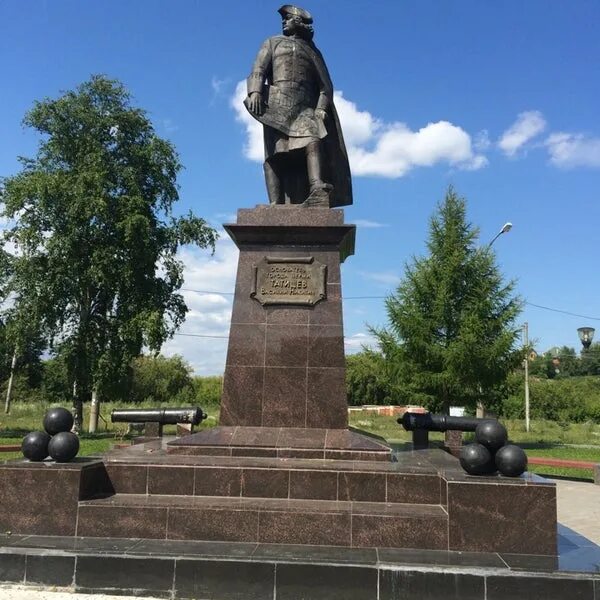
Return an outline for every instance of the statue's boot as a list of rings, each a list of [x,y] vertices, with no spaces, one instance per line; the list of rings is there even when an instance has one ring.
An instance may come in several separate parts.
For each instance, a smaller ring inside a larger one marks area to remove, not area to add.
[[[270,204],[283,204],[284,200],[281,188],[281,181],[274,167],[267,161],[265,161],[263,166],[268,196]]]
[[[310,143],[306,148],[307,173],[310,189],[310,193],[304,204],[307,206],[330,207],[330,195],[333,190],[333,186],[327,183],[322,180],[322,163],[323,159],[320,140]]]

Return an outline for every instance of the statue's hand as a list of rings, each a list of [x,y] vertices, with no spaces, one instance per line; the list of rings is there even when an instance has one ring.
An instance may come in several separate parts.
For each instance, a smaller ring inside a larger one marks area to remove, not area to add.
[[[262,116],[264,109],[261,92],[252,92],[249,96],[248,106],[253,115]]]
[[[318,108],[316,109],[315,110],[315,116],[324,122],[327,120],[327,112],[323,109]]]

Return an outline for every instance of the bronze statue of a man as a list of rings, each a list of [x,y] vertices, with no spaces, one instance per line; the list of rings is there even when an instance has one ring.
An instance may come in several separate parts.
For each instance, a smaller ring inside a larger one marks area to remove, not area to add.
[[[270,204],[303,204],[307,206],[334,207],[352,204],[352,186],[347,154],[338,117],[333,100],[333,86],[322,55],[313,43],[312,17],[306,10],[290,5],[283,5],[278,12],[282,15],[283,34],[269,38],[262,44],[247,82],[248,95],[244,103],[251,115],[264,125],[265,162],[264,169]]]

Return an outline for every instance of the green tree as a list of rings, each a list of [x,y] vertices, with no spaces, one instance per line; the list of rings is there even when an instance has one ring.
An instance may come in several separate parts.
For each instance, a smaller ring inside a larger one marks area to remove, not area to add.
[[[466,203],[451,187],[431,220],[427,256],[414,259],[406,268],[404,280],[385,302],[389,323],[386,328],[375,331],[386,358],[395,364],[397,377],[404,380],[413,402],[425,403],[430,409],[447,411],[452,404],[474,408],[478,402],[494,397],[505,382],[508,374],[522,360],[522,352],[515,349],[521,330],[514,324],[522,303],[514,294],[514,282],[505,283],[490,248],[477,246],[478,231],[466,219]]]
[[[581,375],[581,363],[574,348],[565,346],[562,346],[558,351],[556,358],[558,358],[556,377],[561,378],[572,377]]]
[[[354,406],[369,404],[388,404],[394,402],[393,385],[391,379],[386,371],[386,364],[382,354],[372,350],[366,349],[360,352],[346,357],[346,378],[347,400],[349,405]]]
[[[581,357],[581,370],[584,375],[600,375],[600,343],[596,342],[589,347],[591,348],[582,350]]]
[[[538,354],[530,363],[529,372],[532,377],[550,379],[555,378],[557,366],[553,363],[554,359],[551,353],[545,353],[543,354]]]
[[[52,343],[64,355],[73,389],[73,405],[78,428],[82,425],[82,401],[94,393],[101,394],[125,373],[132,359],[145,347],[156,352],[183,322],[187,308],[178,291],[182,284],[182,264],[175,255],[182,243],[214,248],[215,231],[193,214],[175,218],[171,209],[178,198],[176,178],[181,166],[173,144],[158,137],[144,111],[131,105],[130,95],[121,83],[98,75],[58,98],[36,102],[23,121],[42,135],[35,158],[21,158],[22,172],[4,179],[0,197],[3,207],[0,216],[16,222],[4,233],[4,242],[15,246],[3,295],[15,294],[18,308],[24,302]]]
[[[203,409],[209,406],[214,406],[219,405],[222,393],[223,381],[223,376],[196,376],[193,377],[194,399],[194,403],[196,403]]]
[[[576,350],[571,347],[563,346],[546,352],[542,356],[538,355],[532,363],[530,371],[533,376],[550,379],[561,379],[589,374],[594,374],[595,361],[594,360],[596,351],[588,350],[591,354],[589,356],[591,360],[588,361],[588,356],[586,352],[582,352],[581,358],[577,356]]]
[[[133,360],[132,369],[132,380],[128,400],[138,403],[150,401],[159,404],[163,404],[177,396],[182,396],[185,391],[188,400],[193,400],[194,394],[194,388],[191,374],[192,370],[189,364],[180,356],[166,357],[160,355],[156,356],[141,356]]]

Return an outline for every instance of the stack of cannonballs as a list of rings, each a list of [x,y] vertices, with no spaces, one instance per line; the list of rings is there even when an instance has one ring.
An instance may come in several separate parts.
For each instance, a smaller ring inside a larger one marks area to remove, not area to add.
[[[496,420],[486,420],[477,425],[475,432],[476,442],[463,446],[459,457],[461,465],[466,472],[472,475],[491,475],[498,471],[503,475],[509,477],[518,477],[527,469],[527,457],[523,449],[513,444],[508,444],[508,438],[506,428]]]
[[[76,456],[79,450],[79,437],[71,432],[74,420],[71,412],[63,408],[51,408],[46,413],[43,420],[44,431],[35,431],[28,434],[24,437],[21,448],[23,455],[31,461],[42,461],[49,456],[57,462],[68,462]]]

